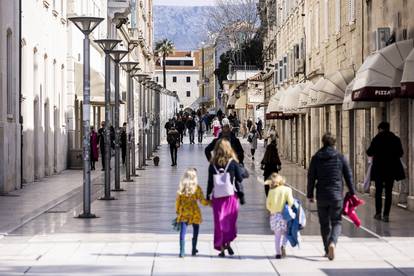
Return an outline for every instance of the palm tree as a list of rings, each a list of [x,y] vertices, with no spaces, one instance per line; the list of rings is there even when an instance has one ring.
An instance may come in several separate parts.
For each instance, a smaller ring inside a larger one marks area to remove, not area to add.
[[[155,49],[156,53],[160,56],[162,56],[163,78],[163,87],[166,88],[166,59],[169,55],[173,53],[175,49],[174,43],[171,41],[167,39],[165,39],[158,41],[155,45]]]

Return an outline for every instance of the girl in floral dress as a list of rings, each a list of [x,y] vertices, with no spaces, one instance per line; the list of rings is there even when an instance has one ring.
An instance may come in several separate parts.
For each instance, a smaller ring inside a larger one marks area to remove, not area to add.
[[[180,225],[180,250],[179,257],[185,257],[185,237],[188,224],[189,225],[193,225],[192,254],[194,256],[198,253],[197,246],[197,242],[199,230],[199,226],[202,221],[201,212],[197,202],[199,202],[206,207],[210,203],[205,198],[202,190],[198,183],[196,169],[187,169],[181,179],[177,193],[176,204],[177,221]]]
[[[283,219],[282,213],[284,208],[287,203],[289,207],[292,207],[294,200],[291,187],[285,186],[285,179],[277,173],[273,173],[265,183],[267,185],[269,185],[270,189],[266,202],[266,206],[270,213],[270,223],[271,229],[275,234],[275,239],[276,259],[280,259],[286,256],[285,245],[286,247],[287,241],[286,235],[287,229],[287,221]]]

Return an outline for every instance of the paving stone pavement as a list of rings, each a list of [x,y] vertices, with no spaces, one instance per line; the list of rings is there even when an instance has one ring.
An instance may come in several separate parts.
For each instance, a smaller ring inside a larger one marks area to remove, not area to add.
[[[239,235],[234,245],[236,256],[220,259],[212,244],[212,213],[208,206],[202,208],[204,221],[202,225],[199,246],[199,256],[195,257],[178,258],[178,234],[171,229],[171,221],[175,216],[175,194],[180,176],[187,167],[198,168],[200,184],[205,190],[208,164],[204,156],[204,145],[186,145],[180,148],[178,158],[178,167],[171,167],[167,147],[163,145],[157,153],[161,159],[160,167],[149,166],[131,183],[123,184],[127,191],[115,194],[117,201],[95,201],[91,209],[101,218],[90,220],[74,219],[77,209],[71,209],[67,206],[60,208],[62,212],[44,214],[0,240],[0,275],[226,275],[410,275],[414,275],[414,240],[411,236],[379,238],[362,229],[356,229],[348,222],[344,221],[344,231],[337,248],[336,260],[331,262],[321,257],[323,252],[319,236],[317,220],[311,206],[308,212],[308,222],[300,248],[288,248],[288,258],[281,260],[274,260],[274,241],[268,225],[268,216],[264,206],[264,195],[263,188],[257,180],[261,173],[256,164],[246,160],[246,165],[252,175],[245,183],[247,205],[241,207],[238,225]],[[191,236],[187,235],[186,251],[189,252]]]

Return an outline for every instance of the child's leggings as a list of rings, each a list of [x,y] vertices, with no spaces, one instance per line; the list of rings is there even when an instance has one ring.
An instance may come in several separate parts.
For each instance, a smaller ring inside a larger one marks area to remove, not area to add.
[[[277,230],[273,233],[275,233],[275,245],[276,255],[281,255],[281,246],[286,246],[287,242],[286,234],[285,231],[281,231]]]
[[[185,237],[187,229],[187,223],[183,222],[180,223],[181,228],[180,233],[180,240],[185,240]],[[199,224],[192,224],[193,226],[193,238],[197,238],[198,237],[199,229]]]

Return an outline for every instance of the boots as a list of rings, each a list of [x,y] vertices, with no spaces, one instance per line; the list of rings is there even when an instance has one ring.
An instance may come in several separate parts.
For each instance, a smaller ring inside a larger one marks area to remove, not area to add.
[[[179,257],[182,258],[185,256],[185,240],[180,240],[180,250]]]
[[[196,255],[198,252],[197,247],[197,243],[198,237],[196,237],[192,239],[192,256],[196,256]]]

